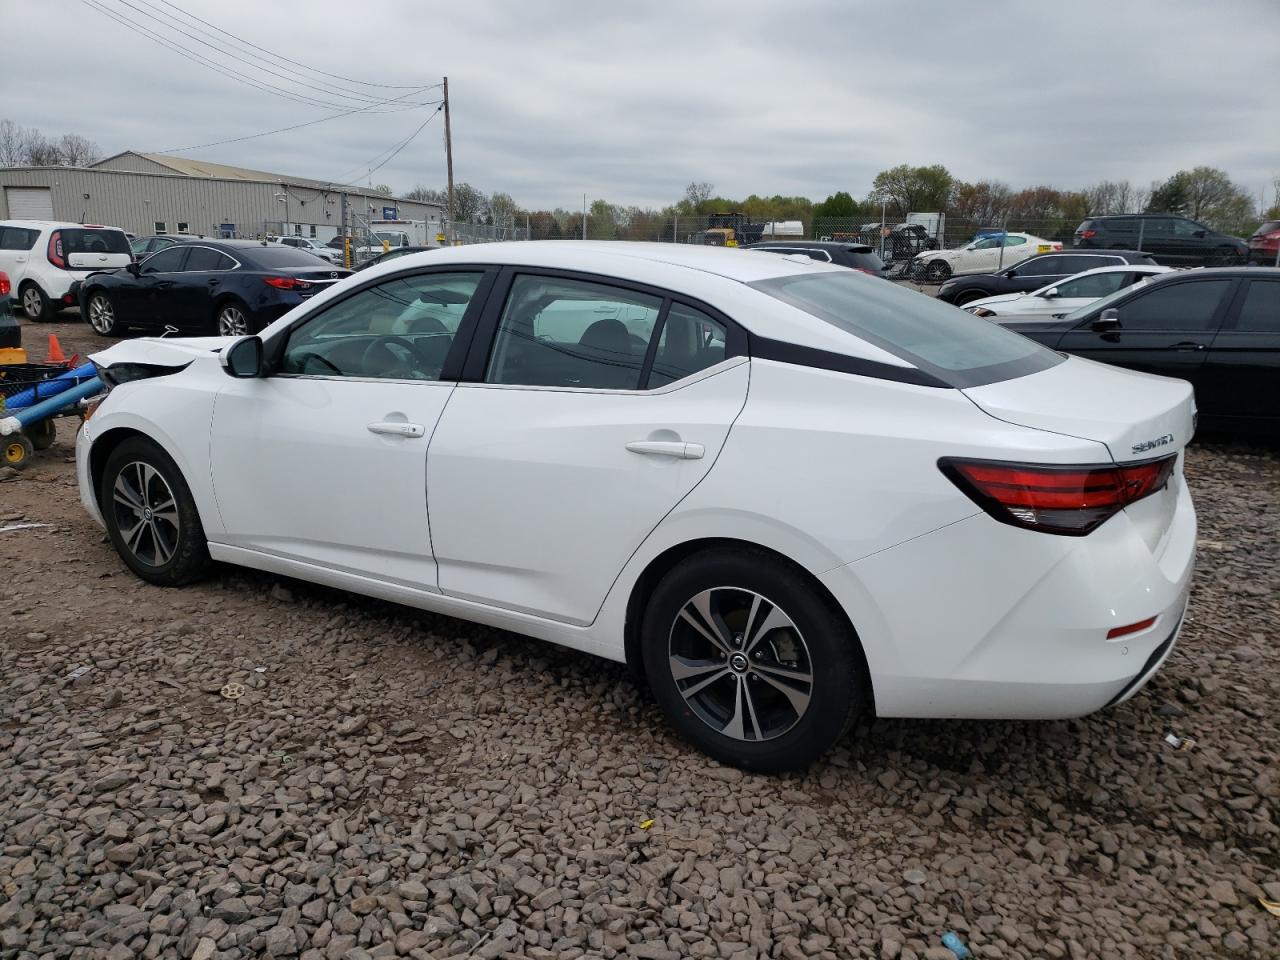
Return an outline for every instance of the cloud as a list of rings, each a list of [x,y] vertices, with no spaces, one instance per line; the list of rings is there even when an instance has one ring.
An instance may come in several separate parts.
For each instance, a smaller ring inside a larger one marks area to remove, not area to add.
[[[1280,7],[1266,0],[1223,7],[1186,0],[1111,2],[1104,7],[994,2],[966,6],[857,4],[836,0],[713,0],[636,4],[475,2],[459,5],[287,0],[270,4],[225,0],[214,7],[175,0],[177,8],[320,71],[387,83],[429,83],[450,76],[457,180],[508,193],[528,207],[580,206],[583,193],[622,204],[661,205],[678,199],[689,180],[710,180],[721,195],[798,194],[821,198],[839,189],[864,196],[876,172],[897,163],[942,163],[960,178],[1080,187],[1104,178],[1129,178],[1143,185],[1185,166],[1216,164],[1255,192],[1280,172],[1280,137],[1273,86],[1262,81],[1280,24]],[[209,62],[272,84],[286,84],[204,46],[193,63],[83,3],[38,4],[28,0],[21,43],[9,44],[5,59],[6,115],[50,133],[80,132],[107,150],[158,150],[252,134],[333,113],[280,98],[217,74]],[[406,113],[360,114],[269,137],[193,151],[189,156],[317,179],[355,176],[411,134],[431,108]],[[443,125],[438,118],[371,178],[399,189],[444,183]],[[197,44],[168,30],[180,17],[164,0],[94,0],[190,46]],[[277,62],[273,69],[326,89],[354,86]],[[186,21],[192,35],[217,46],[200,25]],[[296,93],[328,99],[327,93],[294,85]]]

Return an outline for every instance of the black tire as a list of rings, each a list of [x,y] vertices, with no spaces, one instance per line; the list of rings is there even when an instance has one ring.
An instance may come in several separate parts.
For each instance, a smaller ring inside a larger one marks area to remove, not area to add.
[[[111,542],[127,566],[143,580],[161,586],[177,586],[197,580],[207,573],[211,563],[201,522],[188,486],[173,460],[154,442],[140,436],[125,440],[109,454],[99,489],[99,502]],[[122,484],[121,497],[116,496],[118,479]]]
[[[24,470],[29,466],[34,452],[33,444],[27,436],[20,432],[0,438],[0,466],[7,466],[17,470]]]
[[[28,282],[23,284],[19,291],[19,302],[24,315],[33,322],[42,322],[52,320],[54,313],[53,306],[49,298],[35,282]]]
[[[978,290],[971,290],[967,291],[963,291],[955,296],[952,303],[957,306],[963,306],[975,301],[993,295],[986,292]]]
[[[1218,248],[1211,265],[1229,267],[1243,265],[1247,261],[1232,247],[1225,246]]]
[[[217,304],[214,311],[213,328],[214,334],[218,336],[240,336],[255,332],[249,309],[245,304],[238,300],[232,299],[226,299]]]
[[[25,431],[35,451],[40,451],[50,448],[56,439],[56,427],[54,419],[50,418],[27,427]]]
[[[667,719],[680,735],[719,762],[749,770],[772,773],[804,767],[825,753],[850,727],[859,710],[869,704],[869,684],[859,644],[840,611],[820,592],[803,571],[761,550],[718,548],[686,558],[662,578],[647,602],[641,629],[643,663],[649,684]],[[725,647],[714,646],[697,623],[716,625]],[[760,603],[753,622],[750,603]],[[711,610],[710,620],[695,611]],[[795,705],[808,692],[802,710]],[[754,637],[744,636],[755,622]]]
[[[933,284],[939,284],[944,282],[952,276],[952,271],[949,265],[945,261],[935,260],[928,263],[924,271],[924,278],[926,282]]]
[[[126,333],[127,327],[120,319],[115,303],[109,294],[102,290],[94,290],[85,301],[84,319],[98,335],[106,337],[120,337]]]

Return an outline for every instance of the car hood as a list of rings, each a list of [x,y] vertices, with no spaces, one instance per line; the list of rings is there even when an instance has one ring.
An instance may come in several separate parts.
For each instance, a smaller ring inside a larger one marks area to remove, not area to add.
[[[1035,320],[1028,319],[1022,320],[1015,316],[995,317],[989,319],[1006,329],[1019,333],[1025,334],[1034,333],[1037,341],[1051,345],[1055,345],[1059,336],[1076,326],[1076,322],[1068,322],[1060,318]]]
[[[214,357],[238,338],[234,337],[167,338],[139,338],[119,342],[104,350],[90,355],[89,359],[100,368],[108,368],[117,364],[142,364],[164,367],[181,367],[190,364],[194,359]]]
[[[948,261],[954,259],[966,251],[960,250],[931,250],[921,252],[913,258],[917,260],[941,260]]]
[[[1027,294],[1019,293],[1006,294],[996,295],[969,302],[965,305],[966,309],[981,306],[988,306],[1000,304],[1007,304],[1024,298]]]

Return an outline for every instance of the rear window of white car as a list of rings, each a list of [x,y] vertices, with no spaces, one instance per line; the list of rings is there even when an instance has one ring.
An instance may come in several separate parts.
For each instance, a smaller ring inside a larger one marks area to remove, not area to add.
[[[848,273],[826,272],[794,275],[754,282],[749,285],[881,348],[955,388],[972,387],[1028,375],[1062,363],[1063,357],[1031,340],[950,305],[886,281]]]
[[[64,254],[87,253],[132,254],[129,242],[123,231],[111,229],[77,228],[67,228],[61,230],[62,247]]]

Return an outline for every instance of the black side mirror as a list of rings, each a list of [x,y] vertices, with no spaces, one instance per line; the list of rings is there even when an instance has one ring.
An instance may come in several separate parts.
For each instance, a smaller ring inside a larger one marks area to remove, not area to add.
[[[263,345],[261,338],[257,336],[245,336],[236,341],[222,352],[220,359],[225,372],[230,376],[237,378],[256,378],[262,375]]]
[[[1114,308],[1108,308],[1102,312],[1100,316],[1094,320],[1090,328],[1096,332],[1113,332],[1121,329],[1121,325],[1118,310]]]
[[[140,272],[140,263],[137,261],[132,261],[126,266],[125,270],[136,278]]]
[[[1005,271],[1003,275],[1007,278],[1013,279],[1016,275],[1016,268],[1012,268]]]
[[[1198,229],[1193,232],[1193,236],[1197,238],[1204,238],[1206,235],[1206,231],[1202,229]]]

